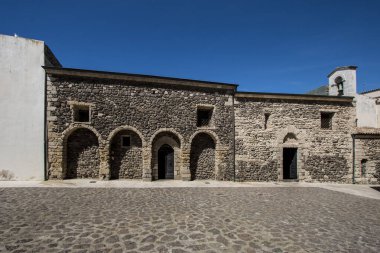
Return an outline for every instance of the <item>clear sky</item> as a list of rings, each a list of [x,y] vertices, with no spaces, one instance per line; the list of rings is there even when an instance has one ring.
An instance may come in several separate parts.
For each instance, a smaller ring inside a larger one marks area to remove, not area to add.
[[[358,65],[358,91],[380,88],[380,0],[263,0],[259,1],[221,0],[102,0],[29,1],[13,0],[0,0],[0,33],[42,40],[46,42],[65,67],[166,76],[240,84],[239,91],[250,91],[290,93],[302,93],[327,83],[327,74],[337,66]]]

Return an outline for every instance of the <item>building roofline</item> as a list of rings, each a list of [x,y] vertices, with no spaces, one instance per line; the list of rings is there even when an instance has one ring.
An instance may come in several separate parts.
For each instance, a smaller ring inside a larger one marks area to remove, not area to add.
[[[57,67],[62,67],[62,65],[56,57],[52,51],[48,46],[49,45],[45,44],[44,50],[45,55],[52,64]]]
[[[359,67],[355,66],[340,66],[342,67],[338,67],[333,70],[327,77],[329,78],[331,76],[336,72],[342,70],[355,70]]]
[[[357,127],[352,135],[355,136],[379,136],[380,138],[380,130],[379,128],[367,127]]]
[[[216,82],[195,80],[191,79],[187,79],[168,77],[150,75],[134,74],[128,73],[112,72],[91,70],[68,68],[63,68],[51,67],[43,66],[47,74],[61,75],[65,76],[82,77],[86,77],[104,79],[124,80],[131,81],[146,82],[161,83],[173,85],[195,86],[196,87],[209,88],[231,90],[236,91],[238,84],[233,84]]]
[[[377,91],[380,91],[380,88],[375,89],[362,92],[359,94],[366,94]]]
[[[13,38],[20,39],[24,40],[33,41],[37,43],[44,43],[44,41],[36,39],[28,38],[20,36],[15,34],[16,35],[0,34],[0,36]]]
[[[334,102],[349,103],[353,102],[353,97],[334,96],[322,95],[300,94],[275,93],[253,92],[236,92],[235,97],[242,98],[249,98],[270,99],[277,99],[290,100],[317,101]]]

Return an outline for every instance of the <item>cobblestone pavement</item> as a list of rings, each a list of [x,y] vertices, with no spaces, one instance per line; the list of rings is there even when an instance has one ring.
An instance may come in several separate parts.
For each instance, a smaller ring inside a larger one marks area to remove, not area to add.
[[[6,252],[178,252],[380,252],[380,201],[317,188],[278,187],[280,188],[167,188],[145,189],[89,188],[0,188],[0,252]]]

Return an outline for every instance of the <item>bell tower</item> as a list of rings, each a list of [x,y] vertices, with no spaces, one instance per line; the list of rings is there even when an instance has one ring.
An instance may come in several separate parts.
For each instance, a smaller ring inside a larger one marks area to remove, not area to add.
[[[357,67],[358,66],[346,66],[342,67],[339,67],[334,70],[328,75],[329,85],[329,95],[336,96],[355,96],[357,91],[356,71]]]

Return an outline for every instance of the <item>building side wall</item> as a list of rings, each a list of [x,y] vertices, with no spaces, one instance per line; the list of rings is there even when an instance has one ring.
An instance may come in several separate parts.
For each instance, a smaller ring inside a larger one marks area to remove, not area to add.
[[[350,104],[338,104],[318,102],[311,102],[276,100],[248,98],[235,98],[235,154],[236,178],[241,181],[251,180],[256,181],[275,181],[283,179],[283,148],[297,148],[297,164],[298,180],[303,181],[340,182],[350,182],[352,173],[352,144],[351,133],[355,118],[355,108]],[[332,130],[321,129],[321,112],[334,112]],[[266,130],[265,128],[265,114],[269,114]]]
[[[357,138],[355,141],[355,182],[364,184],[368,183],[373,184],[380,184],[380,137],[374,138],[368,135],[367,138]]]
[[[0,113],[1,117],[0,124],[0,179],[11,180],[44,180],[44,107],[45,75],[42,67],[44,64],[44,43],[40,41],[9,36],[0,35]]]
[[[175,150],[175,155],[180,161],[175,161],[176,167],[180,166],[179,173],[175,178],[190,179],[190,151],[192,138],[201,132],[206,133],[216,141],[215,159],[216,167],[216,179],[223,180],[233,180],[233,145],[234,139],[232,94],[226,94],[226,90],[187,88],[180,86],[169,86],[164,84],[142,83],[85,78],[81,79],[59,77],[49,75],[47,83],[47,94],[48,105],[47,109],[49,153],[49,178],[62,178],[66,160],[65,153],[65,138],[75,129],[84,127],[92,130],[99,137],[100,163],[100,178],[110,178],[110,145],[112,138],[120,130],[125,129],[133,131],[142,138],[142,165],[143,169],[142,178],[149,181],[152,177],[153,161],[157,160],[152,157],[153,144],[156,140],[156,136],[164,136],[158,140],[170,145],[171,135],[175,136],[180,141],[180,148]],[[91,109],[91,124],[73,122],[72,105],[76,103],[88,104]],[[213,125],[209,127],[197,127],[197,106],[206,106],[214,106]],[[121,166],[124,171],[129,171],[127,163]],[[123,159],[112,157],[116,160]]]

